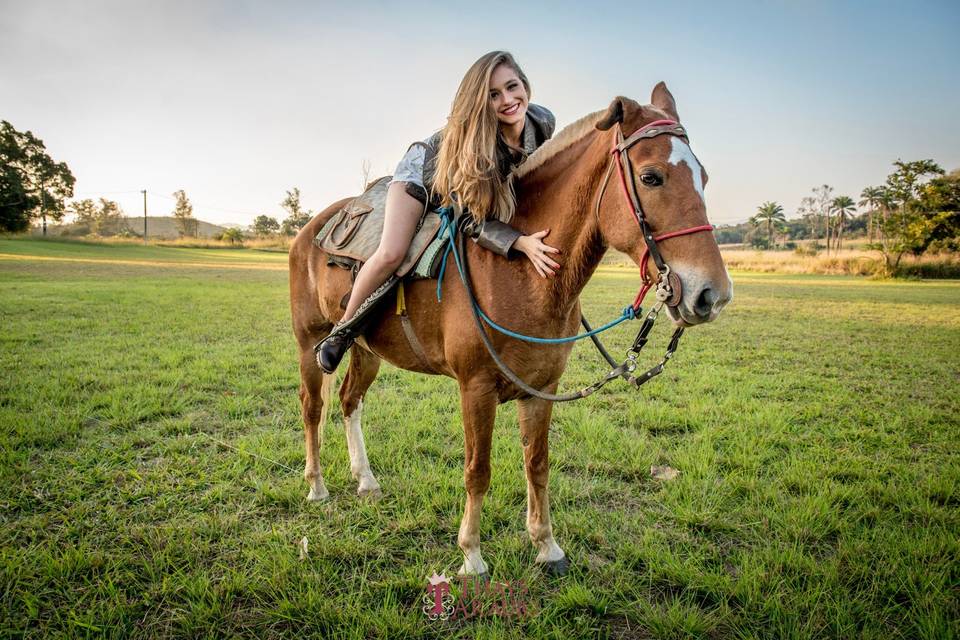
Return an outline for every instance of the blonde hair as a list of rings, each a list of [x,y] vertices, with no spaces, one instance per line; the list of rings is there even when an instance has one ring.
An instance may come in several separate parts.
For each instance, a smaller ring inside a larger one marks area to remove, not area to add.
[[[447,124],[444,128],[435,166],[433,189],[442,196],[442,205],[447,206],[452,204],[451,194],[456,193],[462,205],[479,221],[489,218],[509,222],[515,212],[516,206],[512,174],[504,178],[500,175],[497,156],[499,121],[489,99],[489,83],[494,70],[501,64],[505,64],[515,71],[529,97],[531,92],[528,79],[510,53],[503,51],[494,51],[484,55],[473,64],[462,79],[453,102]]]

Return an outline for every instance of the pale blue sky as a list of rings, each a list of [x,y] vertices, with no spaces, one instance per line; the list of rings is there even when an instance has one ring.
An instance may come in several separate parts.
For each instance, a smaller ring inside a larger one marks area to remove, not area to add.
[[[300,187],[305,205],[317,210],[360,189],[362,160],[369,159],[375,176],[390,173],[410,142],[442,126],[461,76],[474,59],[494,48],[511,50],[532,80],[535,101],[553,110],[561,126],[604,106],[619,93],[647,103],[653,84],[664,79],[675,96],[693,146],[711,176],[706,192],[710,220],[716,224],[746,220],[764,200],[778,200],[790,215],[813,186],[826,182],[857,200],[862,187],[883,182],[893,160],[931,158],[949,170],[960,166],[959,2],[677,2],[656,6],[633,2],[465,2],[348,3],[288,2],[60,2],[0,0],[0,117],[43,138],[55,159],[66,161],[76,174],[78,197],[108,196],[119,201],[129,215],[141,215],[140,188],[150,190],[150,215],[169,214],[173,190],[185,189],[201,220],[247,223],[259,212],[282,218],[279,204],[287,188]]]

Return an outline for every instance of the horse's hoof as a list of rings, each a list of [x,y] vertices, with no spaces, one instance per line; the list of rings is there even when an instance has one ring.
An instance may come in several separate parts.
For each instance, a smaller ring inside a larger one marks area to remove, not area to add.
[[[311,489],[307,497],[307,502],[320,502],[325,500],[329,497],[329,493],[324,487],[321,492],[316,491],[315,489]]]
[[[542,563],[542,567],[546,574],[552,577],[557,577],[567,575],[569,568],[569,562],[566,556],[556,561],[550,561]]]
[[[376,500],[382,498],[383,494],[381,489],[378,485],[373,487],[365,488],[358,488],[358,496],[361,498],[367,498],[372,500]]]

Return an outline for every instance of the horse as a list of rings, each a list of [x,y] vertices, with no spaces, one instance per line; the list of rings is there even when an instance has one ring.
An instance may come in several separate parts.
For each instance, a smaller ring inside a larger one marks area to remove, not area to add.
[[[517,210],[511,224],[525,234],[549,228],[549,242],[561,250],[561,268],[555,277],[543,279],[527,260],[508,260],[468,241],[463,259],[469,262],[476,301],[491,319],[528,335],[558,337],[575,334],[581,316],[579,296],[609,246],[628,255],[645,277],[655,261],[669,265],[678,299],[666,309],[674,325],[687,327],[714,320],[732,297],[732,286],[713,233],[691,233],[709,229],[703,190],[708,177],[682,134],[648,136],[652,125],[664,121],[679,123],[675,99],[662,81],[653,89],[648,106],[619,95],[604,109],[587,115],[561,130],[514,171]],[[442,303],[437,302],[438,283],[429,279],[404,283],[409,319],[421,344],[417,354],[405,335],[398,315],[383,312],[351,349],[350,363],[339,389],[351,469],[360,496],[381,496],[381,488],[370,467],[361,428],[363,399],[383,359],[405,370],[450,376],[458,381],[464,436],[464,478],[466,500],[457,540],[464,559],[458,573],[487,578],[489,569],[480,552],[479,526],[482,504],[489,486],[492,431],[498,404],[517,400],[528,496],[526,526],[538,563],[548,574],[565,574],[570,564],[553,535],[548,490],[549,461],[548,433],[553,403],[524,392],[501,373],[482,342],[478,327],[469,321],[471,302],[455,270],[447,270],[441,281]],[[320,466],[318,429],[325,423],[334,376],[324,374],[315,361],[314,349],[342,316],[341,301],[351,288],[350,271],[327,262],[327,255],[312,242],[324,223],[350,200],[344,198],[316,215],[295,237],[288,256],[293,330],[300,350],[300,397],[305,438],[305,479],[309,486],[308,502],[329,497]],[[502,360],[532,387],[554,393],[572,348],[571,344],[532,345],[497,333],[489,336]],[[607,186],[612,172],[621,174],[623,194]],[[649,253],[654,236],[664,240]]]

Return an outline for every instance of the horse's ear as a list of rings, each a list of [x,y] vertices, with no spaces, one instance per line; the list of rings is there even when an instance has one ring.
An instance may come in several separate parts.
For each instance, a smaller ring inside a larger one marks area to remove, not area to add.
[[[674,98],[666,86],[665,82],[661,81],[654,87],[651,97],[651,104],[666,113],[673,120],[679,122],[679,118]]]
[[[626,99],[622,96],[617,96],[611,103],[607,111],[596,124],[596,129],[603,131],[607,130],[618,123],[622,123],[624,119],[624,103]]]

